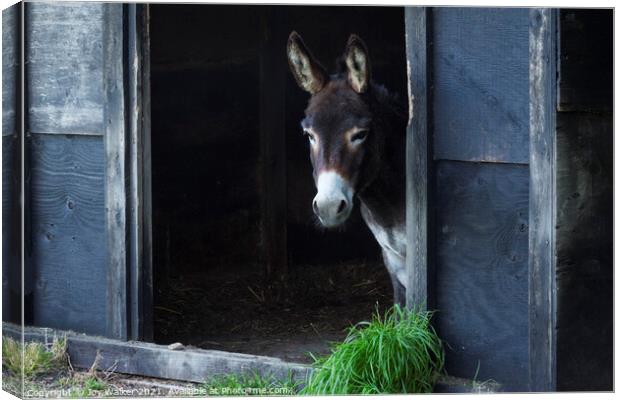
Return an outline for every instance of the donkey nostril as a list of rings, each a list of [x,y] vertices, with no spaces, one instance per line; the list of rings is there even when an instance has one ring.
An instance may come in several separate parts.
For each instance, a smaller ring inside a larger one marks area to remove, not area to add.
[[[341,200],[341,201],[338,208],[337,213],[339,214],[345,210],[347,204],[345,200]]]
[[[313,211],[318,215],[319,211],[318,209],[318,205],[316,200],[314,200],[312,204]]]

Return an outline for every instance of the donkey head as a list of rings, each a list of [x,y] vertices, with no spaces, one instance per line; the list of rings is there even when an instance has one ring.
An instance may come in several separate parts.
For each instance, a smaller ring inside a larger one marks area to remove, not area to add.
[[[317,192],[312,204],[314,212],[325,227],[335,227],[343,223],[349,216],[353,207],[353,197],[371,181],[376,170],[382,145],[380,135],[375,132],[373,119],[370,77],[370,66],[367,48],[361,39],[355,35],[350,36],[341,61],[342,71],[330,76],[313,56],[297,33],[293,31],[288,38],[287,51],[289,66],[299,86],[311,94],[305,113],[305,117],[301,122],[304,135],[309,139],[310,155]]]

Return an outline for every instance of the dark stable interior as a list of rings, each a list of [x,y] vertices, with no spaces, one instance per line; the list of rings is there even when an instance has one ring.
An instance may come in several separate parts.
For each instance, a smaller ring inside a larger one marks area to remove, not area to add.
[[[260,195],[262,186],[258,166],[260,154],[260,102],[259,32],[270,10],[265,6],[151,5],[152,171],[154,286],[154,334],[156,343],[180,342],[189,346],[279,357],[291,361],[310,362],[308,353],[325,354],[331,341],[344,339],[348,326],[370,318],[376,308],[383,309],[392,302],[392,288],[380,255],[380,249],[359,214],[359,205],[344,228],[332,232],[318,228],[310,206],[315,193],[307,142],[299,126],[308,96],[298,88],[288,69],[285,46],[289,31],[297,29],[315,55],[331,72],[351,33],[358,33],[369,47],[374,80],[405,97],[406,93],[405,42],[403,8],[391,7],[280,7],[281,57],[284,66],[285,106],[281,113],[286,133],[287,274],[282,285],[266,280],[262,250]]]

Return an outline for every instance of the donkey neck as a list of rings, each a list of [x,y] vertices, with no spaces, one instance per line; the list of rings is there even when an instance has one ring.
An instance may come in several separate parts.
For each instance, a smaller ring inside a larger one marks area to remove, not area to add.
[[[396,112],[394,107],[388,106],[385,100],[379,102],[379,110],[382,114],[382,118],[385,122],[381,128],[380,134],[386,135],[385,154],[381,157],[382,163],[373,181],[358,194],[362,207],[367,209],[363,214],[371,214],[364,217],[371,217],[375,223],[385,228],[395,228],[405,224],[405,140],[405,131],[406,121]]]
[[[374,223],[385,228],[395,228],[405,223],[405,193],[404,189],[405,183],[404,175],[395,170],[390,166],[386,166],[380,170],[377,176],[363,191],[358,194],[361,204],[364,214],[370,214],[364,218],[371,217]]]

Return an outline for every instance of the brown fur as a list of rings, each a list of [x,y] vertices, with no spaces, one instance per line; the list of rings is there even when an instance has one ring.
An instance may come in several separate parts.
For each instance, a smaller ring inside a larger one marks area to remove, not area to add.
[[[340,71],[327,78],[320,73],[319,82],[299,86],[312,94],[301,124],[307,134],[313,136],[316,144],[311,147],[310,155],[315,183],[321,171],[335,171],[348,181],[361,203],[362,214],[369,227],[377,232],[375,236],[381,244],[394,287],[395,301],[402,303],[404,298],[403,282],[398,280],[396,271],[404,269],[404,256],[405,196],[405,136],[406,118],[405,107],[383,87],[372,82],[370,75],[370,64],[367,48],[358,36],[352,35],[340,60]],[[360,130],[367,132],[365,140],[354,145],[351,139]],[[311,59],[310,65],[321,65],[309,53],[300,56]],[[299,75],[299,69],[291,65],[294,76]],[[307,90],[307,86],[321,88],[317,91]],[[303,43],[295,32],[292,39]],[[399,261],[388,263],[390,257]]]

